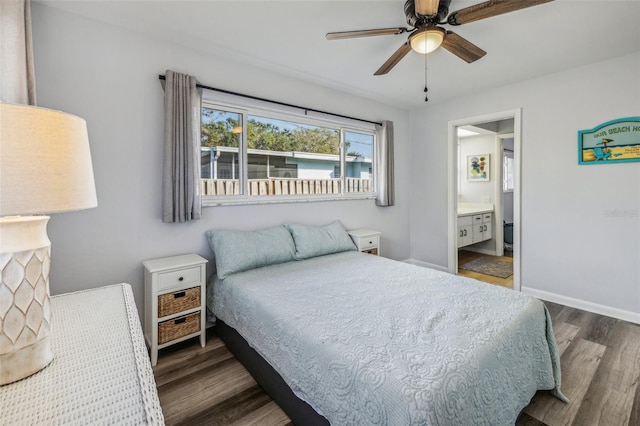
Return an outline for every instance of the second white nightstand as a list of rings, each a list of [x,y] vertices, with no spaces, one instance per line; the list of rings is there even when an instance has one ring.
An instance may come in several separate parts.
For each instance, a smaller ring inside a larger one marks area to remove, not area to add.
[[[152,366],[156,366],[159,349],[199,335],[202,348],[206,342],[205,312],[206,272],[206,259],[194,254],[184,255],[150,260],[143,262],[145,269],[145,313],[144,330],[145,338],[150,349]]]
[[[356,230],[348,231],[349,236],[350,235],[358,250],[362,252],[377,255],[379,255],[380,243],[380,238],[381,232],[372,230],[362,229],[358,229]]]

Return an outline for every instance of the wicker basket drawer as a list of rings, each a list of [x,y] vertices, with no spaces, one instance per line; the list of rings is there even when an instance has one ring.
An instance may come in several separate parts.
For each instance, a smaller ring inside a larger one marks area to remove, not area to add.
[[[200,307],[201,306],[200,291],[200,286],[182,290],[181,290],[170,293],[164,294],[158,296],[158,318],[160,318],[187,310]]]
[[[200,330],[200,312],[196,312],[184,316],[161,322],[158,325],[158,344],[163,344],[187,335],[201,331]]]

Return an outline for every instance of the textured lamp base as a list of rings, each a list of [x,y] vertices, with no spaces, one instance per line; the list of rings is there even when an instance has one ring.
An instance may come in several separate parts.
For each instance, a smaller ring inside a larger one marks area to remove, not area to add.
[[[53,355],[50,344],[51,326],[51,316],[49,291],[50,243],[46,234],[46,227],[49,217],[45,216],[0,218],[0,385],[17,381],[39,371],[52,361]]]
[[[0,355],[0,385],[11,383],[22,379],[36,373],[45,367],[52,361],[54,356],[50,344],[50,335],[35,343],[12,352]]]

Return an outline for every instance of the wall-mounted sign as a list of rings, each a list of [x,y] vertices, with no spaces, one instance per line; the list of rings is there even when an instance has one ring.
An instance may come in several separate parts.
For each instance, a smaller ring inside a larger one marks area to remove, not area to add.
[[[640,117],[630,117],[609,121],[591,129],[578,131],[578,158],[579,164],[595,164],[629,162],[640,162]]]

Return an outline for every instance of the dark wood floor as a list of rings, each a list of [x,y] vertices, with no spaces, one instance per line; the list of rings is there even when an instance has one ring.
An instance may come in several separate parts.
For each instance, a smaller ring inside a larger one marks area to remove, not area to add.
[[[561,355],[563,392],[572,400],[569,404],[562,403],[544,391],[538,391],[515,425],[633,426],[640,426],[640,326],[611,318],[551,303],[546,303],[553,317],[554,331]],[[154,369],[161,404],[167,425],[291,425],[289,418],[261,389],[215,334],[209,333],[206,347],[202,349],[196,339],[161,350],[158,364]]]
[[[257,384],[250,375],[228,350],[224,344],[213,332],[208,331],[206,347],[202,349],[197,338],[161,350],[157,364],[153,369],[166,425],[239,425],[247,426],[251,425],[272,426],[293,424],[286,415]]]

